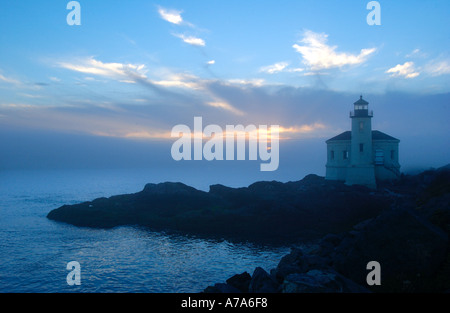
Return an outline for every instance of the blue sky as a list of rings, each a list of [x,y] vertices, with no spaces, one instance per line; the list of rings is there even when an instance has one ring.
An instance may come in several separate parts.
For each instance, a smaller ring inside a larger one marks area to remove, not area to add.
[[[381,1],[381,25],[369,26],[366,21],[368,1],[237,1],[233,0],[165,1],[81,1],[81,26],[69,26],[66,21],[68,1],[1,1],[0,6],[0,126],[4,134],[29,133],[28,140],[41,132],[130,140],[171,140],[168,135],[175,124],[192,124],[194,116],[203,116],[206,124],[279,124],[284,130],[282,137],[298,140],[315,139],[319,142],[349,128],[348,111],[362,93],[375,112],[374,127],[403,140],[406,150],[425,134],[433,135],[433,140],[422,139],[426,149],[433,149],[440,158],[422,155],[422,165],[449,162],[448,118],[450,111],[450,48],[449,1]],[[15,151],[8,151],[10,157],[14,159]]]

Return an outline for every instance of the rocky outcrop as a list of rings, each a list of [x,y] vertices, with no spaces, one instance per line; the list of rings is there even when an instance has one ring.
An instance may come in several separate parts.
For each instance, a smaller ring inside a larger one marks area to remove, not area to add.
[[[449,209],[450,172],[447,168],[434,171],[428,171],[413,177],[405,177],[395,185],[387,184],[382,188],[388,188],[389,194],[395,194],[396,200],[391,208],[382,212],[378,215],[356,224],[348,231],[337,234],[328,234],[312,244],[298,248],[292,248],[291,252],[280,260],[279,265],[268,274],[262,269],[257,268],[250,281],[265,282],[254,284],[243,292],[325,293],[408,292],[450,292],[450,247],[449,243],[450,227]],[[368,270],[366,265],[371,261],[377,261],[381,268],[381,285],[368,286],[367,281]]]
[[[303,249],[293,248],[290,253],[282,258],[276,268],[271,270],[269,274],[261,268],[257,268],[251,277],[248,289],[240,288],[239,292],[288,292],[300,292],[304,293],[329,292],[359,293],[374,292],[419,292],[444,291],[450,288],[449,282],[439,282],[442,278],[439,273],[446,270],[446,260],[449,254],[449,246],[448,235],[440,229],[407,211],[399,210],[393,210],[382,214],[378,217],[355,226],[353,230],[345,233],[341,236],[331,235],[326,236],[316,243]],[[381,266],[381,286],[368,286],[366,280],[368,274],[367,265],[371,261],[377,261]]]
[[[86,227],[109,228],[124,225],[138,225],[148,227],[153,230],[161,230],[224,238],[231,240],[240,240],[261,241],[267,243],[286,243],[319,238],[330,232],[341,232],[349,229],[352,225],[370,217],[374,217],[384,210],[389,208],[394,198],[383,191],[375,192],[363,187],[355,186],[347,186],[340,182],[330,181],[315,175],[308,175],[302,181],[284,183],[276,182],[257,182],[245,188],[231,188],[220,185],[211,186],[209,192],[204,192],[180,183],[147,184],[141,192],[98,199],[74,205],[66,205],[51,211],[47,217],[53,220]]]
[[[373,260],[378,262],[382,265],[384,286],[388,289],[401,290],[405,281],[417,285],[421,285],[434,274],[435,270],[442,264],[446,256],[448,239],[446,234],[428,221],[407,210],[399,209],[384,213],[356,230],[348,233],[330,255],[334,268],[344,275],[358,283],[363,284],[366,280],[367,271],[354,269],[365,269],[367,263]]]
[[[371,291],[355,283],[342,275],[331,269],[326,269],[318,270],[314,269],[304,273],[296,273],[286,276],[282,284],[282,292],[287,293],[367,293]]]

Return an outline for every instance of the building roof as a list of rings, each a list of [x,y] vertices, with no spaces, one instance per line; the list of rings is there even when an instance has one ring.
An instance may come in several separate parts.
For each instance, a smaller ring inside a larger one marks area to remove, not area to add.
[[[354,103],[356,105],[367,105],[370,104],[366,101],[362,99],[362,95],[361,95],[359,100]]]
[[[397,139],[380,131],[377,130],[373,130],[372,133],[372,140],[390,140],[399,141],[399,139]]]
[[[372,140],[388,140],[399,141],[399,140],[395,138],[380,131],[374,130],[372,132]],[[338,135],[327,140],[326,142],[333,141],[338,141],[351,140],[351,131],[346,131]]]
[[[336,141],[351,140],[351,131],[346,131],[338,135],[327,140],[327,142],[330,141]]]

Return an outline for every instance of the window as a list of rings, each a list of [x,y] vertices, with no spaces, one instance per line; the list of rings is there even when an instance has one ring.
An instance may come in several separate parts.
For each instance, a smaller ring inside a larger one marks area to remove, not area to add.
[[[334,160],[334,150],[331,150],[330,155],[330,159],[333,160]]]
[[[367,110],[368,108],[368,106],[366,105],[355,105],[355,109],[358,110]]]
[[[343,153],[343,158],[344,160],[348,159],[349,155],[347,150],[344,150]]]
[[[395,156],[395,150],[391,150],[391,159],[394,160]]]
[[[363,132],[364,128],[364,122],[360,121],[362,122],[359,122],[359,131],[362,132]]]
[[[376,149],[375,152],[375,164],[378,165],[383,165],[384,163],[384,151],[381,149]]]
[[[364,151],[364,144],[360,143],[359,146],[359,151],[362,152]]]

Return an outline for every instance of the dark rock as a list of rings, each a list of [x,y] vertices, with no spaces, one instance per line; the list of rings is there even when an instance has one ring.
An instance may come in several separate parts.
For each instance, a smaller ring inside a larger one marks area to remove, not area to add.
[[[278,292],[279,288],[279,286],[277,282],[263,269],[261,267],[257,267],[254,272],[252,276],[252,278],[249,285],[249,292],[252,293],[273,293]]]
[[[322,269],[329,268],[331,264],[332,260],[329,256],[323,256],[315,254],[310,254],[312,255],[305,255],[304,260],[307,265],[308,270],[315,269]]]
[[[336,246],[332,243],[328,241],[321,241],[319,247],[318,252],[317,250],[317,255],[324,257],[329,256],[334,250]]]
[[[237,274],[233,276],[227,280],[226,281],[227,284],[234,287],[242,292],[248,292],[249,290],[249,286],[252,278],[250,274],[246,272],[245,272],[241,274]]]
[[[404,281],[409,281],[418,291],[425,281],[433,275],[436,270],[445,259],[448,239],[445,233],[427,221],[407,210],[393,210],[385,212],[363,227],[357,232],[344,238],[340,245],[336,249],[333,258],[333,265],[336,270],[357,283],[365,285],[368,272],[366,268],[368,262],[373,261],[379,262],[381,267],[382,286],[376,286],[377,290],[385,291],[402,290]]]
[[[330,232],[336,233],[346,231],[356,223],[379,214],[383,210],[389,208],[391,200],[380,194],[346,185],[341,182],[326,181],[323,177],[308,175],[302,181],[283,183],[274,181],[268,182],[257,182],[245,188],[232,188],[219,185],[212,185],[208,193],[180,183],[147,184],[141,192],[98,199],[91,202],[63,206],[52,211],[47,215],[48,219],[69,223],[77,226],[107,228],[125,225],[137,225],[147,227],[153,230],[161,230],[224,238],[232,240],[246,240],[263,242],[288,244],[301,240],[318,239]],[[366,210],[361,210],[360,205],[367,202]]]
[[[370,291],[355,283],[338,273],[330,269],[328,270],[312,270],[305,273],[301,273],[291,274],[286,277],[282,285],[282,292],[287,293],[366,293]]]
[[[335,234],[328,234],[322,238],[321,241],[321,242],[325,243],[329,243],[334,246],[336,246],[341,242],[342,238],[343,237]]]
[[[282,258],[279,263],[276,269],[273,270],[273,275],[279,283],[283,282],[284,278],[290,274],[295,273],[304,273],[310,270],[315,269],[322,269],[329,268],[331,261],[328,257],[322,256],[320,248],[313,253],[303,253],[301,249],[296,248],[292,248],[290,253]]]
[[[359,223],[354,226],[353,227],[354,230],[359,231],[364,229],[367,225],[373,221],[373,218],[369,219],[368,219]]]
[[[281,283],[288,274],[295,273],[301,273],[307,271],[309,267],[305,260],[303,253],[300,249],[296,248],[291,248],[291,252],[283,257],[282,258],[274,272],[276,277],[277,281]]]
[[[228,284],[221,283],[217,283],[213,286],[209,286],[202,292],[207,293],[240,293],[242,292],[238,289]]]
[[[306,232],[308,228],[302,228],[309,220],[312,204],[317,204],[330,210],[321,211],[320,216],[325,222],[316,219],[315,227],[326,225],[333,227],[332,221],[345,221],[349,226],[346,231],[337,235],[329,234],[309,245],[291,249],[290,253],[282,258],[276,268],[271,270],[270,275],[258,267],[253,274],[249,286],[249,292],[340,292],[353,293],[370,292],[444,292],[450,289],[450,247],[448,237],[450,233],[450,172],[445,169],[437,171],[428,171],[412,177],[403,176],[399,182],[388,182],[380,190],[385,190],[383,197],[392,201],[391,209],[385,210],[373,215],[366,212],[367,205],[373,205],[372,200],[379,198],[379,193],[371,191],[367,193],[364,188],[350,188],[338,183],[330,184],[322,179],[312,176],[298,182],[283,184],[271,183],[259,183],[252,186],[253,195],[258,194],[253,200],[257,201],[258,197],[271,200],[278,193],[281,204],[276,208],[281,212],[294,212],[298,210],[306,214],[296,221],[296,227]],[[366,267],[370,261],[378,261],[381,267],[381,286],[368,286],[366,280],[369,271]],[[233,202],[249,189],[229,190],[219,187],[218,193],[236,196]],[[290,201],[285,203],[282,197],[287,195],[279,190],[284,190],[291,196]],[[284,220],[278,227],[289,225],[289,221]],[[323,192],[331,197],[324,200]],[[352,203],[350,210],[345,203]],[[360,212],[359,216],[355,219],[355,212]],[[293,190],[298,196],[289,193]],[[328,232],[338,233],[335,229]],[[276,226],[276,217],[272,221]],[[248,276],[243,280],[248,281]]]
[[[150,194],[163,194],[184,195],[189,194],[196,193],[200,194],[205,193],[194,188],[179,182],[175,183],[171,182],[164,182],[166,183],[162,183],[156,184],[152,183],[146,184],[143,190],[143,193]]]

